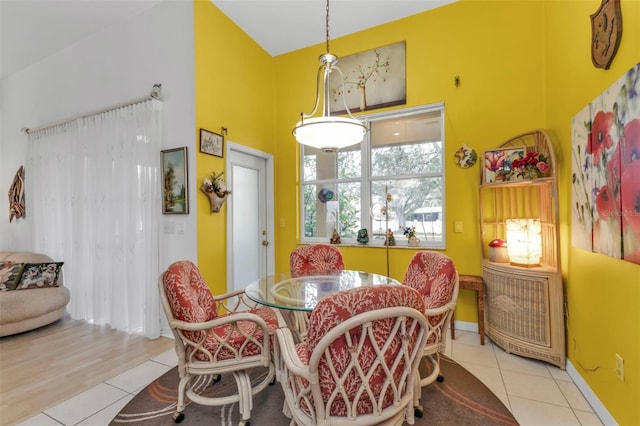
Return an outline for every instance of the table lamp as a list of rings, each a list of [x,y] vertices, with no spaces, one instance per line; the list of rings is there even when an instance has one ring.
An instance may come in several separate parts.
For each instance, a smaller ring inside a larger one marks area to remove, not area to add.
[[[541,230],[540,220],[528,218],[529,219],[510,219],[506,220],[507,247],[510,263],[517,266],[532,267],[539,266],[542,251]]]

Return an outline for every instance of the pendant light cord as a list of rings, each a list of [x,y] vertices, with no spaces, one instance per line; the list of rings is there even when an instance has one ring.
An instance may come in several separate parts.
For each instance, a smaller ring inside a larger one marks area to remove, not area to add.
[[[329,15],[330,17],[329,10],[329,0],[327,0],[326,7],[326,53],[330,53],[330,45],[329,26]]]

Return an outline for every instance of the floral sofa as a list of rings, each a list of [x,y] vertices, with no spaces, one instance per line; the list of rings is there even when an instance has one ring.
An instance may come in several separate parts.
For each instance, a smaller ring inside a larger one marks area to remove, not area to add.
[[[63,262],[56,262],[48,256],[41,254],[29,252],[6,252],[0,251],[0,336],[5,336],[31,330],[51,323],[59,319],[65,314],[66,306],[70,299],[70,291],[63,286],[61,269]]]

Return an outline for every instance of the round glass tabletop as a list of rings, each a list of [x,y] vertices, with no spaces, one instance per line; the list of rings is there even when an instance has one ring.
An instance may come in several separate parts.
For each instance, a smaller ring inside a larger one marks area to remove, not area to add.
[[[400,285],[399,281],[386,276],[362,271],[346,270],[330,275],[305,276],[292,278],[287,274],[274,275],[259,279],[248,285],[245,292],[250,299],[258,303],[276,308],[303,311],[311,311],[320,299],[336,292],[368,285]]]

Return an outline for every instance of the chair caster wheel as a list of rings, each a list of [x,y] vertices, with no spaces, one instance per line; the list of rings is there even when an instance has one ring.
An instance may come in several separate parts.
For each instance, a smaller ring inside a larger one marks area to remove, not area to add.
[[[213,383],[217,383],[221,381],[221,375],[219,374],[213,378]]]
[[[436,380],[440,383],[443,382],[445,378],[443,377],[445,376],[439,375],[438,376]]]
[[[175,412],[173,415],[173,419],[175,423],[179,423],[183,421],[185,416],[184,417],[184,412]]]
[[[414,416],[417,418],[422,418],[424,414],[424,410],[422,406],[418,406],[414,407]]]

